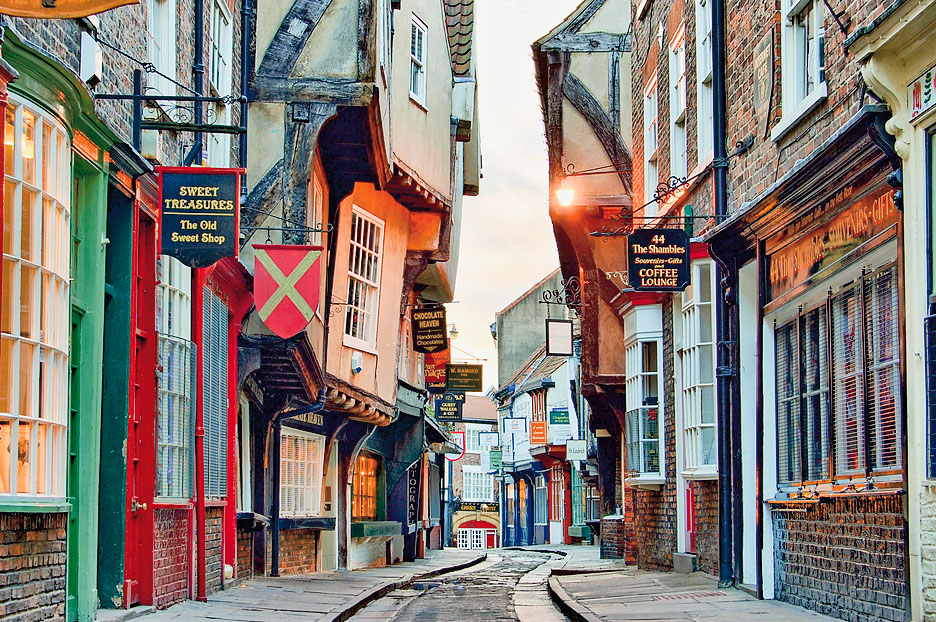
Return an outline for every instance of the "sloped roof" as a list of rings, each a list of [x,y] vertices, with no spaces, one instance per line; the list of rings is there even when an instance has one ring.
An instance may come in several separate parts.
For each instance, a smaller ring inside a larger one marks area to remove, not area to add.
[[[534,368],[538,362],[545,354],[545,342],[535,350],[521,366],[517,368],[507,381],[500,387],[502,389],[519,382]]]
[[[545,352],[543,357],[539,362],[536,368],[524,380],[523,385],[519,388],[523,389],[534,388],[530,387],[531,383],[537,383],[549,377],[567,362],[566,357],[556,356],[545,356]]]
[[[560,268],[556,268],[546,276],[527,290],[504,308],[496,313],[495,317],[503,314],[507,312],[533,293],[555,276],[560,270]]]
[[[466,400],[463,409],[463,420],[472,420],[497,421],[497,412],[496,407],[489,397],[478,395],[466,395]]]
[[[471,67],[474,19],[474,0],[444,0],[444,4],[446,16],[446,22],[453,74],[458,77],[470,76]]]

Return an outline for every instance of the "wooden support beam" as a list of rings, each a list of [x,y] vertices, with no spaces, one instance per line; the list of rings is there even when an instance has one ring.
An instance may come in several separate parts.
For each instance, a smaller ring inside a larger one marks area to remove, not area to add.
[[[295,0],[293,4],[280,24],[256,71],[257,75],[285,78],[289,78],[311,34],[321,19],[332,0]]]

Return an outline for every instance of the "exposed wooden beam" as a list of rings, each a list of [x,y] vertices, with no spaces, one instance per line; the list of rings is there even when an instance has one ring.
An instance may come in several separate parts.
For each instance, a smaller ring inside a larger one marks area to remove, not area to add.
[[[575,34],[579,32],[584,26],[597,12],[601,7],[605,4],[606,0],[592,0],[588,7],[568,24],[563,33]]]
[[[317,78],[295,78],[266,76],[257,74],[252,85],[259,101],[326,102],[351,106],[367,106],[373,98],[373,84],[339,79]]]
[[[609,33],[589,33],[585,34],[560,34],[543,44],[542,48],[544,51],[591,52],[630,51],[630,39],[624,35]]]
[[[258,75],[286,78],[290,76],[311,34],[321,19],[332,0],[295,0],[293,4],[280,24],[256,72]],[[370,4],[368,1],[361,4]]]

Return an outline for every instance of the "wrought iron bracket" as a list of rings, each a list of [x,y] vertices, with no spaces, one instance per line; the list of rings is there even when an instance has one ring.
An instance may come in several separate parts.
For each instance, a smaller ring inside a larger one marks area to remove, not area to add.
[[[576,312],[582,307],[582,296],[580,279],[576,275],[562,281],[562,287],[556,289],[546,290],[542,292],[542,299],[538,302],[541,304],[565,306]]]

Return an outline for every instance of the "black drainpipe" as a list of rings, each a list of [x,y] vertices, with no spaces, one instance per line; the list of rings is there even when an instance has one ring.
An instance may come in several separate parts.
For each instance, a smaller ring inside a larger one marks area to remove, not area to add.
[[[194,60],[193,67],[195,96],[201,97],[204,93],[204,74],[205,70],[204,57],[204,0],[195,0],[194,5]],[[198,158],[199,160],[202,152],[203,136],[202,132],[194,132],[194,143],[184,159],[184,166],[191,166]],[[203,102],[194,102],[194,122],[197,126],[203,123]]]
[[[240,106],[240,123],[241,127],[247,128],[248,110],[248,101],[253,101],[253,94],[250,88],[249,78],[253,71],[255,58],[251,51],[252,27],[252,19],[255,13],[251,5],[251,0],[243,0],[241,10],[241,75],[240,94],[242,98]],[[247,167],[247,154],[248,146],[247,133],[243,132],[239,138],[239,165],[242,169]]]
[[[731,343],[729,309],[726,297],[728,292],[728,266],[716,256],[718,268],[716,272],[719,294],[716,298],[717,360],[716,382],[718,451],[719,557],[719,585],[725,587],[733,584],[732,553],[732,460],[730,427],[731,423],[731,381],[733,362],[731,356]],[[713,81],[714,163],[715,209],[716,223],[721,222],[728,213],[727,180],[727,136],[725,66],[725,0],[713,0]]]

